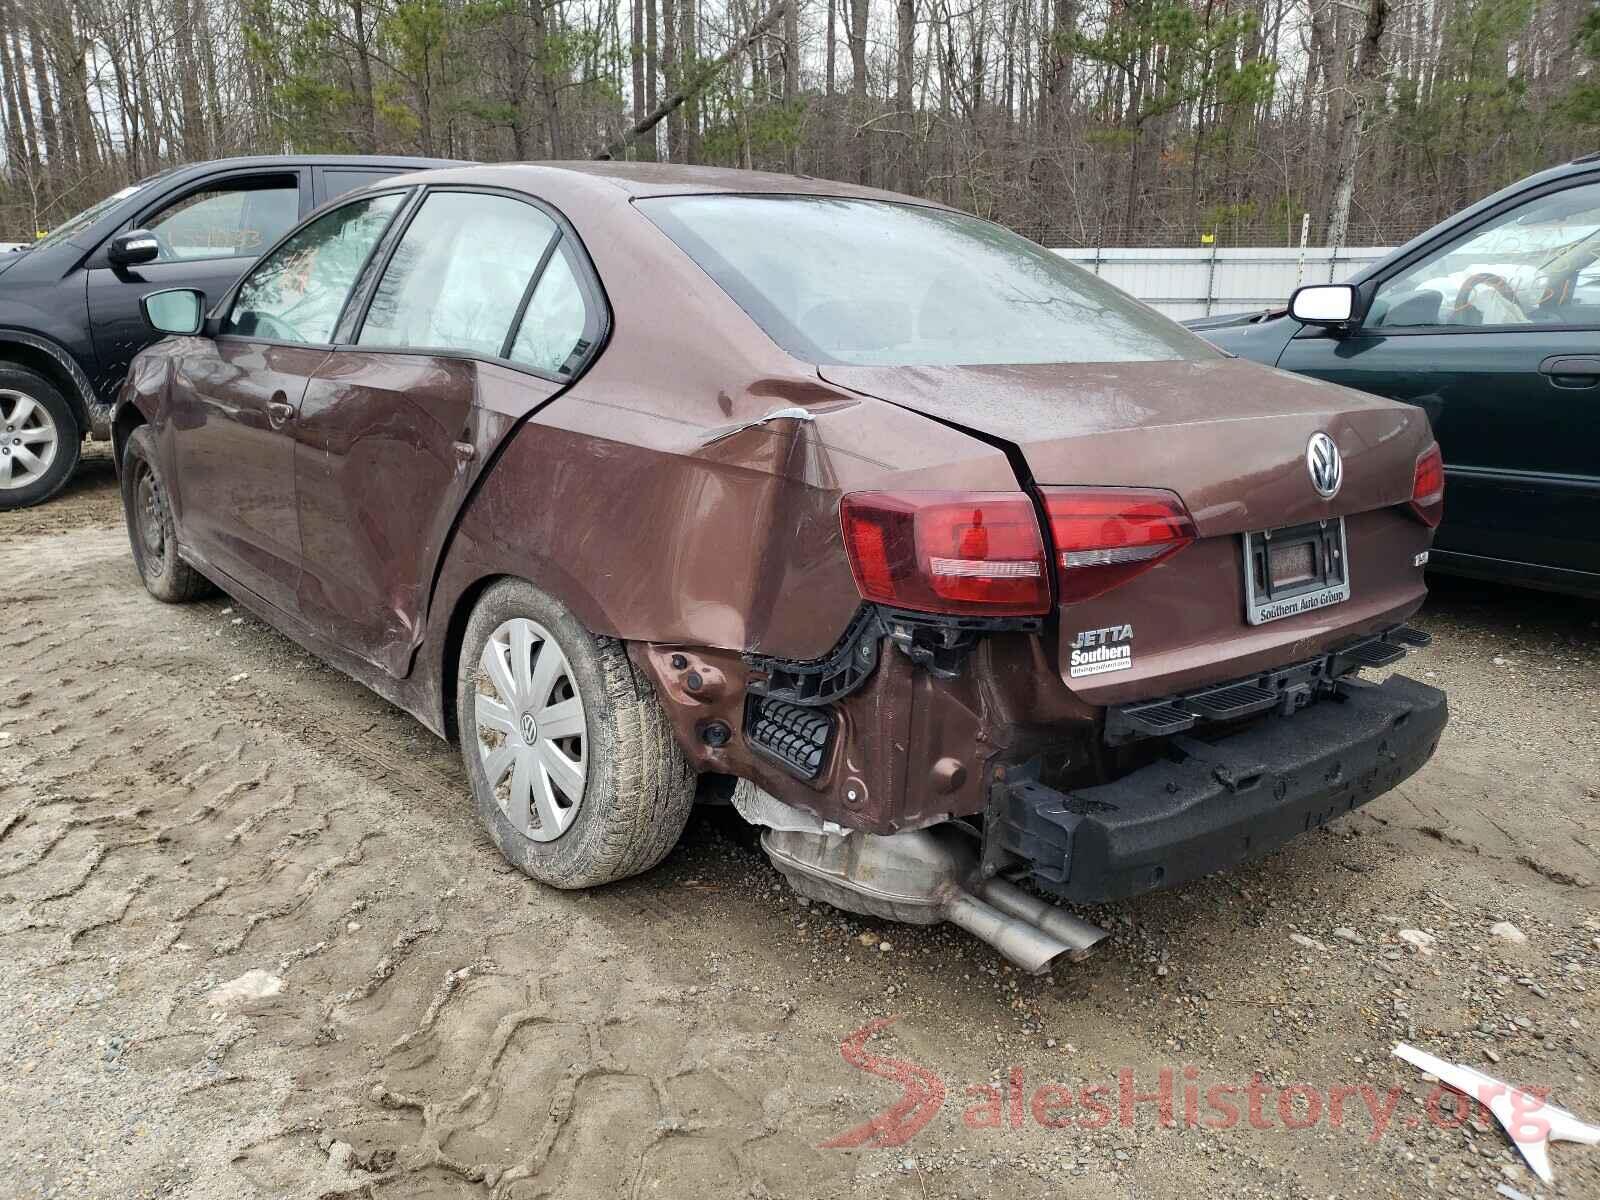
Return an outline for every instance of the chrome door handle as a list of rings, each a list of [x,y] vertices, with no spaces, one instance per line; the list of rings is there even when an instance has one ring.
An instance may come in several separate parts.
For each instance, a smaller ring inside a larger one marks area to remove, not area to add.
[[[463,466],[473,460],[476,456],[476,448],[472,443],[459,441],[453,443],[453,451],[459,465]]]
[[[294,406],[286,402],[280,401],[268,402],[267,409],[269,422],[272,428],[276,429],[280,428],[294,416]]]

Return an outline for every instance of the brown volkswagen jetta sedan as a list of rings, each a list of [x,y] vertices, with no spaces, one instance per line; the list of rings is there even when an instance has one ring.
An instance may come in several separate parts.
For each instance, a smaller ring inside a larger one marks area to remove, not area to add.
[[[152,594],[176,602],[215,586],[461,746],[478,814],[508,860],[556,887],[594,886],[651,868],[676,842],[696,797],[733,802],[795,888],[846,908],[916,922],[957,921],[1030,971],[1089,948],[1102,932],[1038,896],[1100,902],[1177,884],[1270,850],[1390,789],[1429,759],[1447,718],[1443,693],[1402,676],[1363,680],[1427,638],[1404,623],[1423,601],[1423,567],[1442,503],[1440,458],[1421,410],[1233,359],[1099,280],[1001,227],[924,201],[818,180],[661,165],[482,166],[399,177],[338,200],[283,237],[209,314],[182,289],[149,296],[147,317],[170,336],[135,359],[114,420],[133,555]]]

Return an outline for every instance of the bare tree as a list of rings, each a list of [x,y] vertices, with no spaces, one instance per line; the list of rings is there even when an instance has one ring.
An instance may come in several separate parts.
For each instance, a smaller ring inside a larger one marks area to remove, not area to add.
[[[756,0],[500,0],[497,0],[0,0],[0,236],[30,236],[117,187],[177,161],[232,153],[288,151],[429,152],[484,159],[592,154],[609,147],[640,157],[806,171],[878,183],[970,208],[1048,240],[1191,244],[1202,235],[1255,244],[1295,240],[1306,212],[1316,240],[1396,242],[1500,184],[1594,147],[1600,120],[1600,17],[1586,0],[1124,0],[840,0],[768,11]]]
[[[1360,148],[1363,110],[1371,100],[1371,89],[1379,74],[1380,44],[1389,15],[1388,0],[1369,0],[1363,35],[1358,48],[1352,74],[1352,93],[1346,98],[1339,124],[1334,160],[1334,178],[1326,223],[1329,244],[1337,248],[1345,244],[1350,210],[1354,192]]]

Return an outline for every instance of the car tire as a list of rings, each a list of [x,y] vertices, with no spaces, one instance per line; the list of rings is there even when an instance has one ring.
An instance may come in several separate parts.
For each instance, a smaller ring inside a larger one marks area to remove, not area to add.
[[[561,602],[521,579],[493,584],[478,601],[463,636],[456,696],[461,749],[479,819],[508,862],[535,879],[563,890],[593,887],[647,871],[668,855],[684,828],[694,801],[696,776],[674,738],[669,718],[645,677],[634,667],[621,641],[591,634]]]
[[[58,388],[40,373],[15,365],[0,362],[0,511],[25,508],[45,502],[67,482],[78,462],[81,450],[82,429],[75,410]],[[23,465],[23,453],[43,466]]]
[[[123,450],[121,488],[127,527],[134,559],[147,591],[158,600],[169,603],[183,603],[200,598],[214,590],[209,581],[179,556],[168,490],[156,459],[154,437],[148,426],[140,426],[132,431]]]

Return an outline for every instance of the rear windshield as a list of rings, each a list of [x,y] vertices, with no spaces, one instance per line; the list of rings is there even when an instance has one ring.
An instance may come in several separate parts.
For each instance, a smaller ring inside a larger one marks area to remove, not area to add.
[[[899,366],[1117,362],[1217,358],[1218,352],[1179,325],[1049,251],[997,225],[968,215],[910,204],[824,197],[713,195],[645,198],[638,206],[711,276],[783,349],[807,362]]]

